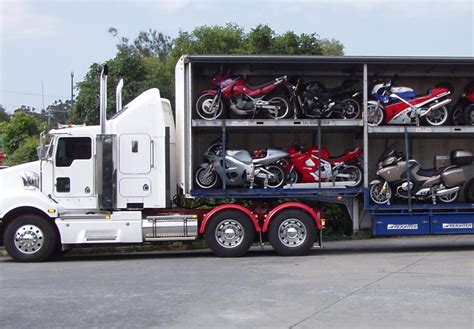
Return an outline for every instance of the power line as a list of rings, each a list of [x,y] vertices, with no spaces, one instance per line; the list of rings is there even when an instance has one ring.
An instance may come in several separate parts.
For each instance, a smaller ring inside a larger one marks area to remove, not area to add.
[[[43,94],[39,93],[33,93],[14,91],[4,90],[0,90],[0,92],[5,93],[18,94],[22,95],[37,96],[42,97],[43,95]],[[44,94],[44,98],[45,97],[56,98],[62,98],[66,99],[69,97],[67,96],[50,95]]]

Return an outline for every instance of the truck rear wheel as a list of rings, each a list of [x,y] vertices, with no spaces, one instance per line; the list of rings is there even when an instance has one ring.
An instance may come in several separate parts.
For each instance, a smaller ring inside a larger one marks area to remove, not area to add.
[[[268,238],[271,244],[278,254],[285,256],[297,256],[306,254],[310,251],[316,239],[316,227],[313,219],[306,213],[300,210],[290,209],[292,210],[285,210],[280,213],[273,219],[271,221],[268,232]]]
[[[37,215],[29,214],[20,216],[11,222],[7,227],[4,234],[4,244],[8,253],[14,260],[22,262],[36,262],[45,261],[53,255],[57,249],[58,245],[58,237],[51,222]]]
[[[227,210],[216,214],[206,228],[206,239],[211,250],[217,255],[221,257],[235,257],[243,255],[251,246],[254,241],[255,235],[255,231],[253,225],[247,216],[240,211],[232,210]]]

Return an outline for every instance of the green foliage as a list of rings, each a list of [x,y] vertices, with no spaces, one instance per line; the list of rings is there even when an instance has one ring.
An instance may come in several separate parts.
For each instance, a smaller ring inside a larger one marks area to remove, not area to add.
[[[40,131],[39,125],[35,117],[24,112],[18,110],[13,116],[10,122],[2,122],[0,125],[0,133],[3,139],[4,145],[4,150],[7,156],[11,156],[20,146],[21,143],[31,136],[37,136]]]
[[[37,160],[37,148],[39,144],[39,138],[36,136],[29,136],[22,141],[19,146],[12,154],[8,156],[5,162],[6,165],[10,166],[23,163]]]
[[[216,54],[279,54],[302,55],[342,55],[344,46],[335,39],[320,39],[317,34],[302,34],[298,35],[290,31],[278,36],[268,25],[259,25],[245,33],[244,29],[236,24],[229,23],[224,26],[200,26],[190,32],[180,31],[177,37],[173,40],[169,37],[154,30],[142,31],[134,41],[120,35],[116,28],[109,28],[109,33],[118,39],[116,56],[106,62],[109,66],[108,87],[108,107],[107,111],[109,116],[115,112],[115,87],[120,78],[124,78],[123,99],[124,105],[146,90],[155,87],[160,89],[162,97],[174,100],[174,70],[177,60],[183,55]],[[77,123],[97,124],[99,120],[99,80],[101,64],[95,62],[90,67],[83,82],[78,83],[79,93],[73,108],[72,122]]]

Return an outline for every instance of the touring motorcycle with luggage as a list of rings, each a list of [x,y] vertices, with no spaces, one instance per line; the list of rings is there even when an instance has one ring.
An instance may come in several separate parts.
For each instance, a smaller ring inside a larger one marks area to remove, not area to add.
[[[375,179],[370,182],[370,196],[372,201],[377,204],[389,204],[394,196],[398,199],[403,200],[411,199],[420,201],[431,200],[434,205],[439,200],[446,203],[454,202],[457,198],[462,185],[466,182],[466,180],[462,166],[471,165],[474,159],[471,152],[463,150],[455,150],[451,151],[450,156],[451,165],[446,167],[438,168],[423,168],[416,160],[412,159],[406,160],[402,153],[397,152],[393,144],[379,157],[378,168]]]
[[[255,151],[251,154],[249,151],[241,149],[226,149],[224,158],[223,153],[223,149],[222,137],[212,143],[205,152],[204,156],[205,162],[202,163],[195,174],[195,182],[201,188],[206,189],[217,188],[223,181],[228,186],[240,187],[247,186],[251,188],[255,185],[265,188],[281,188],[286,182],[286,173],[280,163],[282,160],[288,157],[288,153],[282,150],[271,148]]]
[[[412,88],[394,86],[398,77],[396,75],[393,79],[382,82],[376,82],[373,87],[371,93],[374,100],[368,101],[368,112],[367,121],[370,126],[377,126],[383,124],[413,124],[420,125],[420,120],[425,120],[429,125],[436,126],[444,125],[448,118],[448,111],[446,107],[452,100],[448,97],[452,92],[452,87],[448,84],[439,84],[434,88],[429,89],[426,95],[418,96]]]
[[[358,148],[346,151],[343,155],[331,156],[330,152],[325,148],[318,149],[318,147],[314,146],[306,150],[302,145],[295,144],[288,149],[289,161],[286,167],[288,174],[288,183],[292,184],[299,183],[332,182],[344,182],[346,186],[351,187],[360,185],[362,181],[362,171],[360,166],[361,160],[362,150]]]
[[[225,108],[229,108],[231,112],[239,116],[255,118],[257,114],[262,113],[267,117],[273,119],[282,119],[292,117],[294,108],[290,106],[288,85],[286,76],[279,77],[260,85],[254,86],[247,83],[243,76],[229,74],[223,75],[218,75],[213,78],[211,83],[215,88],[204,90],[196,102],[196,111],[199,117],[205,120],[214,120],[222,117]]]
[[[452,118],[453,124],[458,126],[465,125],[474,125],[474,81],[472,81],[465,87],[464,92],[460,98],[453,107],[452,114]]]
[[[297,112],[297,117],[312,118],[328,118],[355,119],[359,117],[361,112],[362,93],[356,89],[357,84],[356,80],[345,80],[342,85],[334,88],[326,88],[324,84],[318,81],[306,82],[303,77],[298,77],[293,88],[293,97],[295,100],[295,108]]]

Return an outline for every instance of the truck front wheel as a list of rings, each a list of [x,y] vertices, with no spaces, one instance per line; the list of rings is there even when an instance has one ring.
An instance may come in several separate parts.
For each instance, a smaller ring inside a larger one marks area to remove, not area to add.
[[[278,254],[285,256],[298,256],[308,253],[311,249],[316,239],[316,227],[313,219],[306,213],[304,211],[291,209],[283,211],[270,221],[268,233],[268,238],[271,244]]]
[[[227,210],[216,214],[206,228],[206,238],[209,248],[217,255],[221,257],[235,257],[243,255],[251,246],[255,237],[255,231],[253,225],[247,216],[239,211],[233,210]]]
[[[52,224],[47,220],[37,215],[29,214],[20,216],[12,221],[7,227],[4,233],[4,244],[8,253],[14,260],[22,262],[37,262],[44,261],[51,257],[57,249],[58,245],[58,237]]]

